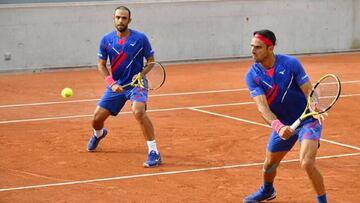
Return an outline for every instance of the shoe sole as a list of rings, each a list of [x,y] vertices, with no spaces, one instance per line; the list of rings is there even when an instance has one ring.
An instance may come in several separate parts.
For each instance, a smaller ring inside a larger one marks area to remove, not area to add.
[[[88,153],[89,152],[93,152],[97,150],[96,149],[98,145],[93,149],[89,149],[87,148]],[[101,136],[101,138],[98,142],[98,144],[99,144],[102,138]]]
[[[265,200],[268,201],[272,200],[276,198],[276,193],[275,195]]]
[[[264,200],[260,201],[250,201],[252,202],[246,201],[242,201],[245,203],[260,203],[266,201],[270,201],[276,198],[276,194],[275,192],[272,196]]]
[[[158,167],[158,166],[162,164],[162,160],[161,160],[156,164],[151,166],[146,163],[143,163],[143,167],[148,168]]]

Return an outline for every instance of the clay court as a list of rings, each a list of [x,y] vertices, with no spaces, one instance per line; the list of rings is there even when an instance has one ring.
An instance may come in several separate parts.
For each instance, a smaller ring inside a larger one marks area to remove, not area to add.
[[[86,151],[86,146],[92,132],[91,119],[97,101],[102,94],[105,84],[95,68],[19,73],[4,73],[0,75],[1,94],[0,98],[0,202],[241,202],[243,197],[256,190],[262,183],[262,167],[267,139],[271,129],[265,124],[250,97],[243,79],[245,73],[252,62],[251,58],[231,61],[216,61],[180,64],[165,64],[168,76],[165,84],[161,89],[151,93],[148,112],[155,126],[158,146],[162,154],[164,163],[160,167],[148,169],[141,167],[146,157],[147,149],[139,127],[129,110],[130,102],[119,116],[110,118],[106,124],[109,131],[108,137],[102,141],[96,152],[90,153]],[[359,137],[360,127],[359,119],[360,109],[360,52],[321,55],[298,56],[313,82],[326,73],[333,73],[338,75],[342,82],[342,96],[334,108],[330,111],[326,121],[317,163],[324,176],[329,203],[360,203],[360,141]],[[303,203],[314,202],[315,194],[305,173],[300,167],[298,159],[299,145],[297,144],[280,165],[275,183],[278,195],[273,203]],[[75,95],[68,99],[61,98],[60,92],[63,87],[71,87]]]

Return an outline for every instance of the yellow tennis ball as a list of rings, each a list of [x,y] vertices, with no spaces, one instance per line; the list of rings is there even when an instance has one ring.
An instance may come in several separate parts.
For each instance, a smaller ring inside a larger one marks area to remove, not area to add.
[[[67,98],[71,97],[73,94],[73,92],[71,88],[64,88],[61,92],[62,97]]]

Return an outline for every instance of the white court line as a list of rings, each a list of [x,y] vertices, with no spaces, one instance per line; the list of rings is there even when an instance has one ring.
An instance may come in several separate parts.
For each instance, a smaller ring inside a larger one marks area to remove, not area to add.
[[[188,109],[204,113],[217,116],[231,119],[243,122],[257,125],[265,127],[269,127],[269,125],[261,123],[248,120],[235,117],[222,114],[220,114],[208,111],[195,108],[191,107],[188,108]]]
[[[321,140],[329,143],[345,147],[353,149],[358,150],[360,151],[360,147],[358,147],[350,145],[337,142],[322,138],[321,139]]]
[[[77,100],[63,101],[45,102],[29,103],[19,104],[1,105],[0,104],[0,108],[7,108],[18,107],[35,106],[49,105],[58,104],[78,103],[94,101],[98,101],[100,99],[85,99],[81,100]]]
[[[132,179],[145,177],[149,177],[167,175],[179,174],[199,172],[228,169],[238,168],[242,168],[255,166],[259,166],[263,165],[263,162],[259,163],[242,164],[223,166],[203,168],[192,169],[186,170],[172,171],[155,173],[139,174],[135,175],[121,176],[106,178],[95,179],[75,181],[64,182],[47,184],[34,185],[18,187],[8,188],[0,188],[0,192],[22,190],[40,188],[45,188],[50,187],[70,185],[81,184],[100,182],[112,181],[117,180]],[[316,159],[327,159],[343,157],[355,156],[360,155],[360,151],[359,153],[353,153],[333,155],[323,156],[316,157]],[[300,159],[292,159],[290,160],[284,160],[280,163],[287,163],[298,162]]]
[[[51,120],[70,119],[77,118],[91,117],[94,115],[92,114],[87,114],[83,115],[64,116],[52,117],[38,118],[28,119],[24,119],[10,120],[0,121],[0,125],[1,124],[20,123],[23,122],[44,121]],[[220,104],[208,105],[204,105],[189,107],[179,107],[171,108],[157,109],[147,110],[147,112],[161,112],[168,111],[183,110],[189,108],[202,108],[217,107],[232,106],[245,105],[249,104],[253,104],[255,102],[240,102],[236,103],[230,103]],[[129,114],[133,112],[128,111],[126,112],[120,112],[120,114]]]
[[[222,93],[232,92],[247,91],[249,90],[246,88],[239,88],[237,89],[231,89],[217,90],[197,91],[190,92],[176,93],[172,93],[154,94],[150,94],[149,97],[157,97],[176,96],[192,95],[203,94]],[[60,104],[75,103],[90,102],[97,101],[100,99],[84,99],[82,100],[76,100],[62,101],[46,102],[28,103],[18,104],[0,105],[0,108],[7,108],[17,107],[34,106],[49,105]],[[360,83],[360,80],[356,80],[352,81],[346,81],[340,83],[345,84]]]
[[[217,113],[204,110],[190,107],[189,109],[195,111],[201,112],[207,114],[213,115],[215,116],[227,118],[248,123],[265,127],[270,128],[271,128],[269,125],[252,121],[245,119],[235,117],[222,114]],[[344,147],[345,147],[353,149],[360,151],[360,147],[358,147],[350,145],[337,142],[321,138],[322,141],[337,145]]]
[[[236,92],[248,90],[245,88],[241,88],[239,89],[232,89],[218,90],[198,91],[188,92],[178,93],[174,93],[154,94],[150,94],[149,97],[157,97],[176,96],[190,95],[205,94],[219,93]],[[44,102],[30,103],[18,104],[0,105],[0,108],[23,107],[28,106],[36,106],[47,105],[60,104],[75,103],[90,102],[95,101],[99,101],[99,99],[84,99],[82,100],[74,100],[64,101]]]

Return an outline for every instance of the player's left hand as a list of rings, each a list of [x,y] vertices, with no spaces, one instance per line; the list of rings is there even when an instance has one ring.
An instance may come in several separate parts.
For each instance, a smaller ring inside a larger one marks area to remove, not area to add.
[[[313,118],[317,119],[319,122],[321,126],[324,122],[326,116],[328,116],[327,112],[324,113],[316,115],[313,115]]]
[[[136,85],[140,87],[144,87],[143,78],[143,76],[141,72],[139,72],[139,73],[133,76],[132,81],[134,81],[134,85]]]

